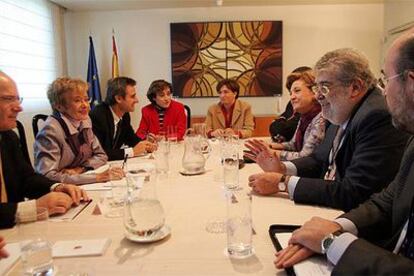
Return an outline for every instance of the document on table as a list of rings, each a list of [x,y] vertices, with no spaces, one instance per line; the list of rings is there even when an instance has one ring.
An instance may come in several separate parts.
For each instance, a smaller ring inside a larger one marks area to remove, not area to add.
[[[102,173],[108,170],[109,169],[109,165],[108,164],[104,164],[106,165],[103,165],[100,167],[94,170],[90,170],[83,173],[84,174],[97,174]]]
[[[111,190],[111,183],[109,182],[103,183],[104,182],[100,183],[96,183],[83,185],[80,187],[86,191],[104,191]]]
[[[19,258],[21,254],[20,249],[20,245],[17,241],[16,243],[12,243],[6,244],[5,249],[9,254],[9,258],[1,259],[0,264],[0,275],[5,275],[16,262]]]
[[[309,275],[331,275],[333,268],[332,264],[323,256],[314,256],[310,258],[295,265],[293,268],[297,276]],[[289,240],[291,236],[291,233],[278,233],[274,234],[282,247],[282,248],[286,248]]]
[[[69,221],[75,219],[82,211],[86,209],[86,207],[93,201],[91,200],[86,202],[81,202],[79,205],[74,207],[70,209],[64,214],[50,217],[49,220],[50,221],[58,222],[63,221]]]

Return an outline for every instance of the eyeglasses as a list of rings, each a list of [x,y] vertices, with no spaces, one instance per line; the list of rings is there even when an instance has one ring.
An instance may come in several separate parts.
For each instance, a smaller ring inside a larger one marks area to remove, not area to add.
[[[316,84],[318,85],[313,85],[311,88],[312,92],[315,94],[323,94],[321,95],[326,96],[330,91],[330,89],[328,85],[324,84],[323,85],[319,84],[320,85]]]
[[[13,103],[17,103],[17,101],[20,105],[23,101],[23,97],[15,96],[0,96],[0,101],[4,102],[8,104]]]
[[[397,74],[393,75],[389,77],[386,77],[385,74],[384,70],[381,70],[381,72],[382,76],[380,77],[379,82],[385,87],[389,82],[389,81],[398,77],[399,77],[407,72],[407,70],[404,70],[404,71]]]

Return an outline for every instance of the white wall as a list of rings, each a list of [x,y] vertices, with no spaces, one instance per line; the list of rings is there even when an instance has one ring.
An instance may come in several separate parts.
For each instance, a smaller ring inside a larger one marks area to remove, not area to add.
[[[379,72],[381,56],[383,29],[383,4],[365,4],[361,5],[319,5],[232,7],[192,8],[126,11],[66,12],[65,17],[66,41],[69,75],[86,78],[88,54],[88,34],[93,36],[103,93],[106,88],[105,81],[110,78],[112,45],[111,39],[112,27],[116,34],[121,74],[137,79],[141,106],[148,103],[144,96],[151,80],[163,78],[171,82],[169,23],[176,22],[255,20],[283,20],[283,74],[285,79],[288,73],[297,66],[314,64],[321,55],[327,51],[343,47],[354,47],[366,53],[375,73]],[[252,104],[254,114],[276,114],[277,98],[273,97],[264,98],[243,98]],[[194,115],[205,115],[208,106],[218,99],[179,99],[183,102],[191,106]],[[133,117],[133,124],[137,127],[140,117],[140,108],[137,108]],[[282,107],[288,99],[284,92]]]
[[[400,0],[396,0],[392,1],[386,1],[384,5],[384,39],[383,54],[384,52],[383,58],[384,60],[386,51],[394,40],[402,33],[391,35],[387,34],[389,30],[411,22],[414,22],[414,16],[413,18],[414,10],[414,1]]]

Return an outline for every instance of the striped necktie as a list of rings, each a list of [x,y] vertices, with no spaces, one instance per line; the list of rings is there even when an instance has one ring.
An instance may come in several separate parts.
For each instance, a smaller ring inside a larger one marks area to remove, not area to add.
[[[335,137],[333,143],[329,156],[329,164],[328,169],[324,177],[325,180],[335,180],[336,174],[336,161],[335,161],[338,151],[339,151],[340,143],[342,139],[344,133],[344,129],[340,126],[338,129]]]
[[[121,121],[123,120],[120,120],[115,127],[116,127],[115,135],[114,137],[113,148],[115,149],[119,139],[121,130]]]

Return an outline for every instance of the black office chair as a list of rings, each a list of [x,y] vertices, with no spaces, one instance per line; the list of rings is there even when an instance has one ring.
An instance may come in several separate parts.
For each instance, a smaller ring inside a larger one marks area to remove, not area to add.
[[[187,128],[190,128],[191,126],[191,109],[188,105],[184,105],[185,111],[186,109],[187,124]]]
[[[17,129],[21,147],[24,158],[31,164],[31,162],[27,145],[27,142],[24,128],[23,124],[19,121],[17,119]]]
[[[39,130],[38,122],[39,120],[46,121],[48,115],[42,114],[37,114],[33,117],[32,122],[32,127],[34,136],[36,139],[36,136]]]

